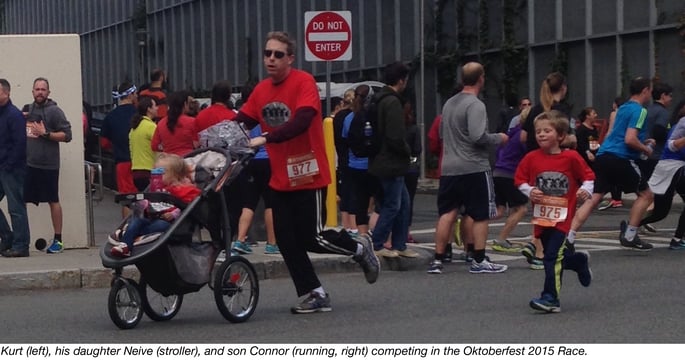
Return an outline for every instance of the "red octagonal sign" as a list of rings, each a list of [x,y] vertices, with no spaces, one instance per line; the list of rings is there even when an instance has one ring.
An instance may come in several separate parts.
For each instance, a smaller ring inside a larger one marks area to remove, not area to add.
[[[352,37],[351,26],[351,13],[348,11],[340,11],[336,12],[330,11],[319,12],[313,11],[305,13],[305,22],[306,26],[305,33],[305,60],[310,61],[332,61],[351,60],[351,41]]]

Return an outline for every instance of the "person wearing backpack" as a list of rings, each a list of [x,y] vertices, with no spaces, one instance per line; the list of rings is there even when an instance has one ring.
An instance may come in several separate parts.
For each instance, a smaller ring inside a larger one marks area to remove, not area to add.
[[[377,183],[374,177],[368,173],[368,157],[356,155],[353,149],[349,145],[363,142],[363,129],[368,119],[366,107],[372,91],[368,85],[360,85],[354,89],[354,98],[351,104],[351,111],[344,117],[341,133],[341,138],[347,152],[344,161],[343,173],[345,177],[344,183],[346,193],[341,196],[342,200],[347,200],[350,215],[354,216],[357,229],[359,234],[369,234],[369,216],[368,211],[371,198],[375,192]],[[362,140],[352,140],[355,136],[350,132],[354,129],[362,130],[361,138],[358,134],[356,137]]]
[[[404,179],[410,168],[411,151],[406,139],[406,129],[404,108],[402,99],[400,95],[405,89],[408,83],[409,67],[399,62],[389,64],[385,68],[385,81],[386,85],[372,100],[368,110],[371,127],[378,141],[377,152],[369,156],[369,173],[378,178],[382,197],[376,201],[379,217],[374,229],[372,239],[376,255],[391,258],[401,257],[415,258],[419,254],[406,247],[409,230],[409,196]],[[392,249],[387,249],[382,246],[391,237]]]

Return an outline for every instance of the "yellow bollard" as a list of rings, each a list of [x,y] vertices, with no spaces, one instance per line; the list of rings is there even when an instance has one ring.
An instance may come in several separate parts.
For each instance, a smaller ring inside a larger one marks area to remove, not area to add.
[[[327,116],[323,122],[323,127],[325,146],[326,151],[331,174],[331,182],[328,187],[327,191],[326,206],[326,227],[338,227],[337,188],[337,180],[335,164],[336,154],[334,139],[333,117]]]

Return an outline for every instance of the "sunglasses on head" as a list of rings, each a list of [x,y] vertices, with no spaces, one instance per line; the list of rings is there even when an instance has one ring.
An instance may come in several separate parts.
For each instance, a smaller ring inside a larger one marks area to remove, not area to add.
[[[285,53],[281,51],[277,51],[266,49],[265,49],[263,53],[264,57],[270,58],[272,55],[273,54],[275,58],[279,59],[283,58],[286,54]]]

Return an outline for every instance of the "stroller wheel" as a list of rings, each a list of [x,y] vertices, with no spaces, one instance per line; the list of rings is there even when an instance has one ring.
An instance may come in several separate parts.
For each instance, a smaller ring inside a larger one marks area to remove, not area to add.
[[[121,329],[130,329],[135,327],[140,321],[142,317],[143,311],[141,307],[141,298],[137,287],[134,280],[122,278],[118,278],[113,282],[108,299],[108,309],[110,317],[114,324]]]
[[[167,321],[172,319],[180,310],[183,300],[183,295],[171,295],[165,296],[151,288],[147,283],[143,277],[141,277],[139,287],[143,310],[149,318],[155,321]]]
[[[244,258],[239,256],[230,256],[221,265],[217,270],[214,279],[214,294],[216,303],[219,310],[225,319],[233,323],[239,323],[248,320],[254,312],[258,303],[259,293],[259,285],[257,275],[251,263]]]

